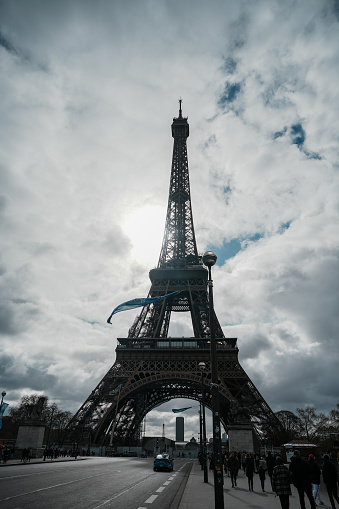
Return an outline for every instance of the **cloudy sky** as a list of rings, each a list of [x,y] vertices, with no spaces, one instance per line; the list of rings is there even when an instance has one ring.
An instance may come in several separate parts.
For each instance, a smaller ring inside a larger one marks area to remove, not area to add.
[[[213,248],[219,257],[214,272],[215,308],[227,337],[237,337],[241,364],[274,411],[310,405],[328,413],[339,400],[338,219],[339,189],[338,169],[339,97],[339,5],[337,0],[234,1],[230,0],[110,0],[86,1],[2,0],[0,7],[0,138],[0,335],[1,391],[6,390],[9,405],[17,404],[23,394],[45,393],[63,409],[75,412],[115,361],[116,337],[125,337],[138,311],[129,311],[115,316],[111,326],[105,323],[114,306],[132,298],[146,296],[150,286],[148,271],[157,264],[165,220],[172,152],[171,121],[178,112],[178,98],[183,97],[183,112],[190,124],[188,147],[193,213],[199,252]],[[160,434],[165,421],[167,436],[173,437],[175,416],[170,410],[188,402],[179,400],[161,406],[147,417],[147,434]],[[192,328],[187,316],[177,316],[171,322],[171,335],[192,335]],[[197,403],[191,402],[194,407],[186,416],[186,439],[198,434]]]

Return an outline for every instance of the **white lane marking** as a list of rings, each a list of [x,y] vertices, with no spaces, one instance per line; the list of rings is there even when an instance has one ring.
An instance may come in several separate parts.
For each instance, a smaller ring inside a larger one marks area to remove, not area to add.
[[[4,498],[5,499],[0,499],[0,502],[9,500],[23,496],[24,496],[35,493],[40,492],[58,487],[68,485],[77,482],[89,479],[100,475],[102,474],[98,474],[90,476],[63,483],[58,484],[44,488],[42,488],[28,492],[8,497]]]
[[[173,476],[168,479],[170,481],[174,480],[174,477]]]
[[[9,479],[14,479],[18,478],[31,476],[33,474],[23,474],[21,475],[11,476],[0,478],[0,481],[5,481]]]
[[[156,493],[160,493],[164,491],[165,490],[165,486],[161,486],[163,487],[159,487],[156,491]]]
[[[123,494],[129,491],[135,487],[139,485],[149,479],[149,476],[147,476],[147,477],[137,483],[129,488],[116,495],[110,499],[95,507],[92,509],[97,509],[117,498],[121,496]],[[148,501],[144,502],[147,503],[147,502]],[[157,498],[157,495],[156,496]]]
[[[154,502],[154,500],[159,496],[157,495],[151,495],[145,502],[145,503],[149,503],[150,504]]]
[[[35,472],[31,473],[14,475],[0,478],[0,481],[6,481],[10,479],[14,479],[24,477],[30,477],[34,476],[36,477],[38,476],[50,474],[49,470],[44,472]],[[117,470],[111,470],[108,475],[112,475],[112,473],[121,473],[121,471]],[[73,471],[71,472],[75,471],[70,469],[65,469],[64,472]]]
[[[164,481],[164,486],[166,486],[170,484],[170,481],[166,481],[165,483]]]

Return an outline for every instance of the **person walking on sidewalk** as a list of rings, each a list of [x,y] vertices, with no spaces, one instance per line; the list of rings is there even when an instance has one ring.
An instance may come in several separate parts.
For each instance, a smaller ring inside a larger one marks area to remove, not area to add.
[[[249,491],[252,491],[253,493],[253,486],[254,466],[254,460],[252,454],[248,453],[250,454],[247,454],[245,465],[245,470],[246,476],[248,479],[248,483]]]
[[[276,461],[276,465],[273,470],[272,475],[272,486],[273,490],[279,498],[282,509],[289,509],[290,504],[289,502],[289,498],[292,494],[290,485],[291,479],[290,473],[288,468],[284,465],[281,457],[277,457]]]
[[[241,465],[243,469],[245,475],[246,471],[246,461],[247,455],[246,451],[243,451],[239,457],[240,460],[241,458]]]
[[[259,461],[258,472],[261,484],[262,491],[265,492],[265,481],[266,477],[265,473],[267,470],[267,465],[265,459],[261,458]]]
[[[311,475],[309,465],[305,460],[300,457],[300,454],[298,450],[294,451],[294,456],[292,456],[290,465],[289,469],[292,474],[292,480],[294,485],[297,489],[299,497],[300,505],[301,509],[306,509],[305,500],[305,494],[306,494],[310,502],[311,509],[315,509],[316,507],[312,492]]]
[[[313,495],[315,502],[318,497],[319,505],[324,505],[324,503],[321,498],[319,489],[320,487],[320,479],[321,471],[319,465],[315,462],[315,458],[313,454],[311,454],[310,453],[308,462],[309,464],[311,475],[311,480],[313,491]]]
[[[239,468],[239,462],[234,452],[232,452],[228,460],[227,465],[230,472],[232,487],[238,486],[236,481]]]
[[[339,505],[339,500],[337,492],[337,488],[338,474],[337,470],[334,464],[330,460],[329,455],[325,454],[324,457],[324,462],[322,468],[323,480],[326,486],[332,509],[335,509],[336,507],[334,500],[335,499]]]
[[[272,486],[272,475],[275,464],[275,459],[271,452],[272,451],[268,451],[266,459],[267,468],[268,474],[270,478],[271,484]]]

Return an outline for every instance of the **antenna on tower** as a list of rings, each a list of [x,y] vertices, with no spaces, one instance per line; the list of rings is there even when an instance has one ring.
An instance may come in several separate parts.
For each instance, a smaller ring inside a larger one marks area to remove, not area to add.
[[[180,96],[179,103],[179,118],[183,117],[182,116],[182,100]]]
[[[162,438],[165,438],[165,425],[163,422],[163,427]]]

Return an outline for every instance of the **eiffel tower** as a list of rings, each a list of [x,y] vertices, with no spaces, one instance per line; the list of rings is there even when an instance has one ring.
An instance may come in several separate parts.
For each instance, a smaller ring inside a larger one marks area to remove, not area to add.
[[[66,431],[67,439],[82,444],[137,444],[140,439],[142,422],[148,412],[161,404],[174,398],[186,398],[201,401],[202,377],[198,365],[203,361],[207,365],[203,382],[206,406],[211,409],[212,405],[210,388],[211,378],[210,351],[209,303],[207,287],[208,272],[197,249],[192,213],[187,152],[187,139],[189,135],[188,119],[182,116],[182,104],[179,100],[179,116],[173,119],[172,134],[174,141],[167,213],[165,229],[158,266],[150,271],[151,286],[148,297],[162,296],[176,291],[180,292],[163,300],[144,306],[129,330],[127,338],[118,338],[115,362],[71,420]],[[266,422],[268,427],[279,424],[272,411],[241,366],[238,359],[237,338],[226,338],[214,312],[219,380],[220,417],[225,429],[230,420],[230,409],[233,404],[249,409],[252,420]],[[168,337],[168,331],[172,312],[190,312],[195,337]]]

